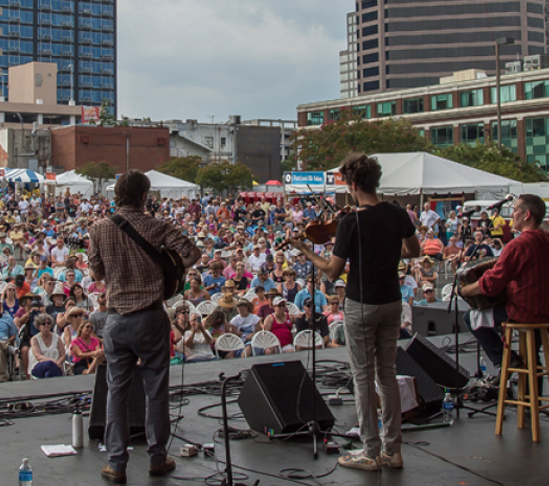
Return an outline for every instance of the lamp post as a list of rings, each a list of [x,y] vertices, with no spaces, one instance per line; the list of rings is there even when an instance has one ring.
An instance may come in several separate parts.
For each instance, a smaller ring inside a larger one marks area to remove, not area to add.
[[[498,145],[501,152],[502,139],[501,128],[501,104],[500,81],[500,46],[514,44],[514,38],[508,37],[500,37],[495,40],[496,69],[496,88],[497,110],[497,123]]]

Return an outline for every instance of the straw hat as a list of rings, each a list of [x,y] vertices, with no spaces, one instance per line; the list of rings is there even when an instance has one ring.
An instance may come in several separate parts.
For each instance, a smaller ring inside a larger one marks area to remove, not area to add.
[[[218,305],[225,308],[231,308],[236,306],[238,302],[234,297],[232,293],[228,293],[230,294],[226,294],[218,301]]]
[[[222,288],[223,289],[227,289],[234,290],[236,287],[235,282],[232,280],[227,280],[224,284]]]
[[[237,301],[236,306],[239,307],[245,305],[248,309],[249,312],[252,312],[254,308],[254,307],[253,303],[245,299],[241,299]]]
[[[280,296],[280,294],[273,286],[266,294],[266,296]]]
[[[66,295],[63,288],[63,283],[61,282],[57,282],[51,295],[51,297],[55,296],[56,295],[62,295],[64,298]]]

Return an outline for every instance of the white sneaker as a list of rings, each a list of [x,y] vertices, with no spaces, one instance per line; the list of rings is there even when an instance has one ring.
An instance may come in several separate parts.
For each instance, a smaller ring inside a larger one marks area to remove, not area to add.
[[[341,466],[346,467],[374,471],[378,470],[382,468],[382,461],[380,457],[372,458],[364,454],[364,450],[359,450],[357,451],[353,451],[344,456],[339,457],[338,461]]]
[[[381,459],[383,464],[389,466],[387,467],[396,468],[402,468],[403,466],[403,459],[401,453],[396,453],[392,455],[389,454],[384,451],[381,455]]]

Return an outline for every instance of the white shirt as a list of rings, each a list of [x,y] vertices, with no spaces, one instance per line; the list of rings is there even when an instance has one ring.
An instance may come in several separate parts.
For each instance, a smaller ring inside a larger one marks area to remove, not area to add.
[[[54,259],[55,257],[55,261],[61,263],[65,261],[66,257],[70,255],[69,249],[65,246],[63,246],[60,250],[57,246],[51,250],[51,254]]]
[[[233,325],[240,331],[241,331],[245,334],[250,334],[255,332],[255,327],[257,323],[261,320],[257,315],[251,313],[246,317],[242,317],[240,314],[234,317],[230,322]]]
[[[421,212],[420,221],[423,225],[430,227],[428,228],[432,228],[435,223],[441,218],[439,216],[435,211],[431,210],[426,211]]]
[[[20,201],[19,201],[18,205],[21,213],[25,213],[28,212],[29,206],[29,202],[26,200],[22,200]]]
[[[257,272],[262,264],[265,263],[266,259],[266,254],[262,253],[260,253],[260,255],[256,257],[253,253],[248,259],[249,262],[253,273],[257,273]]]
[[[80,206],[81,211],[85,213],[88,213],[92,207],[88,202],[82,202]]]
[[[206,343],[205,338],[201,331],[197,331],[194,336],[194,342],[191,348],[184,345],[185,341],[190,337],[192,331],[186,331],[181,341],[177,345],[178,351],[183,352],[187,360],[200,359],[204,360],[213,359],[214,357],[211,346]],[[206,334],[211,338],[211,334],[206,330]]]

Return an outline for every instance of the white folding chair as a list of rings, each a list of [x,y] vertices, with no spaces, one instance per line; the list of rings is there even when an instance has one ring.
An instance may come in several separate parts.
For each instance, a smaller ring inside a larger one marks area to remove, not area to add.
[[[298,306],[293,303],[289,302],[287,302],[287,309],[290,315],[298,315],[302,314],[302,313],[298,307]]]
[[[184,300],[184,297],[180,294],[179,294],[172,297],[166,301],[166,305],[169,307],[173,307],[176,304]]]
[[[324,348],[324,340],[320,334],[316,332],[309,330],[303,330],[295,336],[293,344],[295,348],[299,347],[307,349],[312,349],[313,345],[313,338],[310,336],[314,335],[314,346]]]
[[[453,284],[446,284],[442,289],[442,300],[444,301],[448,301],[450,300]]]
[[[215,350],[217,358],[219,359],[219,351],[228,352],[246,349],[244,343],[240,337],[235,334],[229,333],[225,333],[218,338],[215,343]]]
[[[200,313],[202,316],[206,316],[210,314],[217,306],[217,304],[211,300],[209,301],[204,301],[199,303],[196,307],[196,311]]]
[[[257,297],[256,293],[255,293],[254,289],[249,289],[246,293],[243,298],[251,302],[253,299]]]
[[[62,272],[63,273],[66,269],[63,267],[57,267],[53,269],[53,273],[55,278],[58,279]]]
[[[190,314],[198,312],[196,310],[196,309],[195,305],[191,302],[186,300],[182,300],[182,301],[177,302],[170,308],[175,309],[178,305],[185,304],[189,307]]]
[[[223,297],[223,295],[220,291],[220,293],[215,294],[211,296],[211,301],[215,303],[216,304],[218,304],[219,300]]]
[[[263,350],[276,347],[281,354],[282,348],[279,340],[276,335],[269,331],[262,330],[255,333],[252,338],[251,343],[252,351],[252,355],[256,356],[255,352],[256,348],[263,349]]]
[[[342,326],[344,325],[344,321],[342,320],[335,320],[337,321],[333,321],[329,326],[330,335],[330,339],[333,340],[335,332],[338,326]]]
[[[7,285],[7,282],[1,281],[0,282],[0,295],[3,292]]]
[[[92,293],[88,295],[88,298],[91,304],[93,305],[94,309],[98,307],[98,298],[100,294],[101,293]]]

